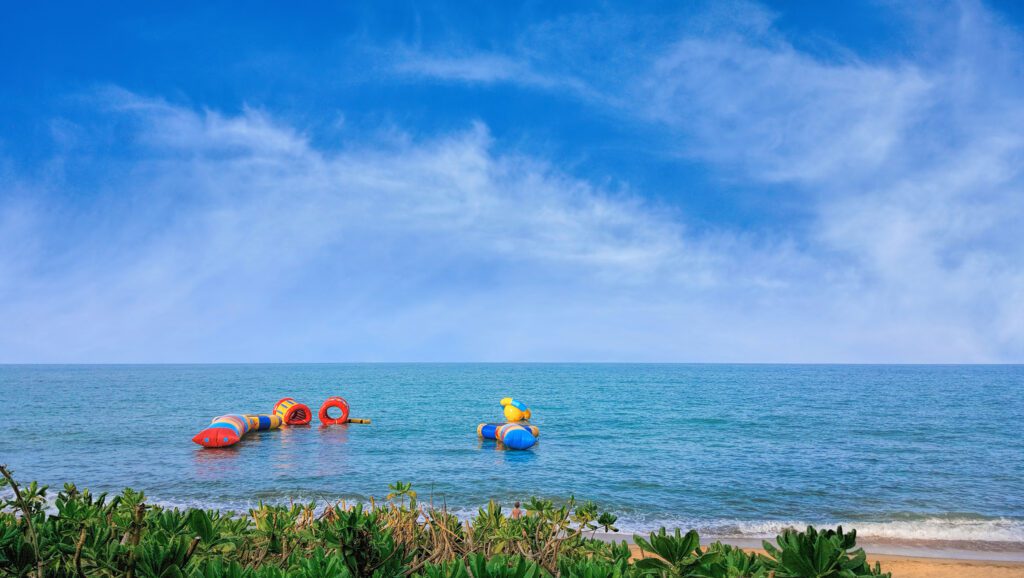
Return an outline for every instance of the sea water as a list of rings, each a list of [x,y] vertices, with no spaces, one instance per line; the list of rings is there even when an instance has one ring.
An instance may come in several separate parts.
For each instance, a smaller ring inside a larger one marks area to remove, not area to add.
[[[99,491],[141,488],[154,503],[243,511],[258,502],[360,500],[383,497],[395,480],[411,481],[421,500],[466,514],[494,499],[505,505],[534,496],[559,501],[572,495],[618,515],[622,533],[665,527],[697,528],[707,535],[744,538],[773,535],[785,526],[844,524],[870,538],[977,542],[1024,548],[1024,366],[682,365],[656,364],[306,364],[274,365],[0,366],[3,418],[0,424],[0,463],[7,463],[21,480],[38,480],[58,488],[65,480]],[[268,412],[280,397],[290,396],[316,409],[331,394],[348,398],[353,416],[372,419],[372,425],[301,427],[251,433],[231,449],[203,449],[190,438],[220,414]],[[527,402],[541,431],[539,443],[529,451],[507,451],[476,436],[477,423],[502,421],[499,399],[508,395]]]

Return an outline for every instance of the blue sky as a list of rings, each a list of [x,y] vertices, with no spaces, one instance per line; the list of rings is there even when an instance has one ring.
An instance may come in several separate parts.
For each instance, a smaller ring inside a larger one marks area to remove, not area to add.
[[[497,361],[915,362],[1024,362],[1024,13],[1016,2],[950,3],[835,2],[586,3],[356,4],[213,3],[17,5],[0,22],[0,296],[0,362]]]

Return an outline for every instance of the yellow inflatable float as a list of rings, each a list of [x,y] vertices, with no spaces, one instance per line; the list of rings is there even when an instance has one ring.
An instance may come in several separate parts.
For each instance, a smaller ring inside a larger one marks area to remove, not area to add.
[[[510,397],[501,399],[500,404],[503,408],[504,416],[508,422],[515,422],[529,420],[531,416],[531,412],[527,406],[522,402]]]

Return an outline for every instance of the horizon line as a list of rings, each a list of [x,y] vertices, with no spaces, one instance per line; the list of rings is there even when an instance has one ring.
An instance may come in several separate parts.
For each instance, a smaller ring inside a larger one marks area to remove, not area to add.
[[[0,367],[55,366],[160,366],[207,365],[211,366],[236,365],[435,365],[719,365],[825,366],[927,366],[940,367],[963,366],[1024,366],[1024,362],[955,362],[939,363],[917,362],[812,362],[716,361],[712,362],[694,361],[278,361],[260,362],[238,361],[164,361],[160,362],[0,362]]]

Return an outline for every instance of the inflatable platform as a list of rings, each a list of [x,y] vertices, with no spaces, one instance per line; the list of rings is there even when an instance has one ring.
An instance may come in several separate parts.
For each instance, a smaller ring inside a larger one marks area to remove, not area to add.
[[[509,449],[522,450],[529,449],[535,445],[539,437],[539,427],[523,422],[531,417],[531,411],[524,403],[508,396],[500,401],[504,415],[509,423],[482,423],[477,426],[477,435],[484,439],[496,440]]]
[[[219,448],[231,446],[237,443],[249,432],[277,429],[283,426],[302,426],[310,424],[313,414],[308,406],[298,402],[289,396],[278,401],[270,414],[231,414],[220,416],[214,419],[211,424],[193,437],[192,441],[204,447]],[[349,405],[345,399],[339,396],[332,396],[326,400],[320,409],[318,416],[322,426],[338,425],[349,423],[370,424],[370,419],[349,418]],[[336,410],[337,418],[330,415],[331,410]]]

